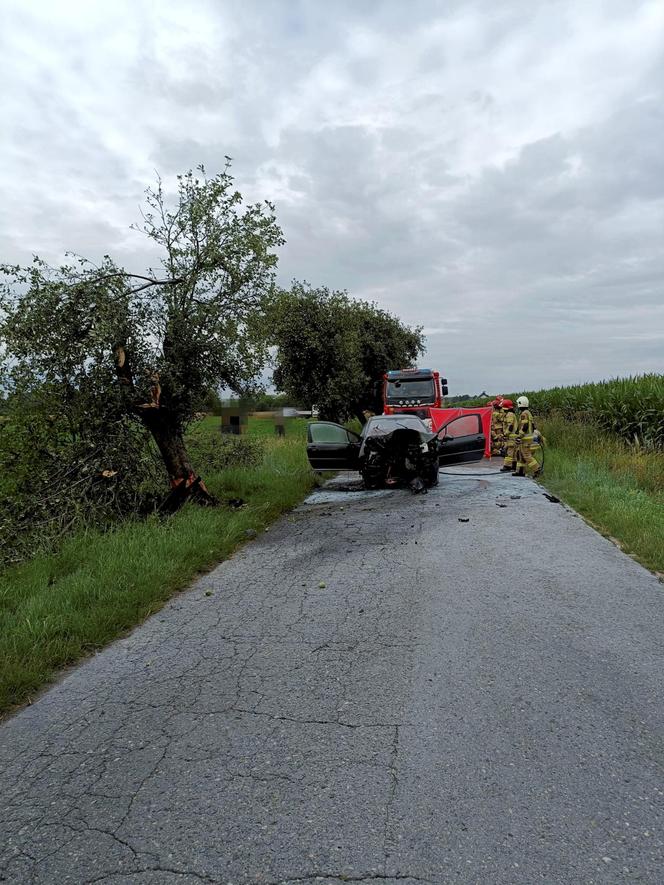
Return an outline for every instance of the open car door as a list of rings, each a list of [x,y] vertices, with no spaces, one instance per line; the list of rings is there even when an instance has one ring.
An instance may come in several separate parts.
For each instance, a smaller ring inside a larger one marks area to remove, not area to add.
[[[317,471],[332,470],[352,470],[357,469],[361,440],[357,434],[336,423],[320,421],[307,424],[307,457],[312,468]]]
[[[482,428],[481,414],[470,413],[450,419],[438,432],[439,446],[439,463],[441,467],[453,464],[481,460],[485,454],[486,438]]]

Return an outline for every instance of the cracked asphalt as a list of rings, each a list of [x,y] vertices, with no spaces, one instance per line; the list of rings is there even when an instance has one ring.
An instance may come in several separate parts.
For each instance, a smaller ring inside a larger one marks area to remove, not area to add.
[[[664,586],[566,508],[549,500],[532,480],[477,475],[488,467],[479,464],[471,477],[442,475],[439,488],[416,498],[404,490],[363,493],[325,488],[178,597],[141,627],[71,672],[32,705],[0,725],[0,880],[4,883],[236,883],[384,882],[479,883],[603,883],[664,881]]]

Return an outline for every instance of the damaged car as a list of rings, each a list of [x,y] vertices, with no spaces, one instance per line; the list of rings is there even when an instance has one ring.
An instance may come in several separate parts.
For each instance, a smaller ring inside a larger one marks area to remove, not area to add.
[[[479,414],[468,414],[453,418],[436,432],[432,432],[421,419],[413,415],[398,414],[376,416],[369,419],[359,434],[336,423],[322,421],[309,423],[307,434],[307,457],[312,468],[317,471],[358,470],[366,487],[372,489],[399,484],[409,484],[415,492],[437,485],[440,466],[480,460],[484,457],[486,441]]]

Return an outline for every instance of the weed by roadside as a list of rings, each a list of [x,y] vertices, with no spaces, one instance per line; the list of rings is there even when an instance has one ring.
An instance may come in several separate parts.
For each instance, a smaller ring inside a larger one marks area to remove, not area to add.
[[[566,421],[559,416],[540,422],[547,441],[545,470],[542,481],[545,486],[585,517],[601,531],[619,542],[622,547],[650,569],[660,573],[664,572],[664,453],[651,451],[628,445],[612,434],[606,433],[591,425]]]

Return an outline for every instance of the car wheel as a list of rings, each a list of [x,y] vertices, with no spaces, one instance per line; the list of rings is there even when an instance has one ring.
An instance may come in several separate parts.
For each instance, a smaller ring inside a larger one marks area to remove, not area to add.
[[[371,474],[363,473],[362,476],[365,488],[370,490],[382,488],[385,483],[385,477],[381,474]]]
[[[427,470],[423,477],[426,487],[432,487],[438,485],[439,481],[439,466],[437,462]]]

